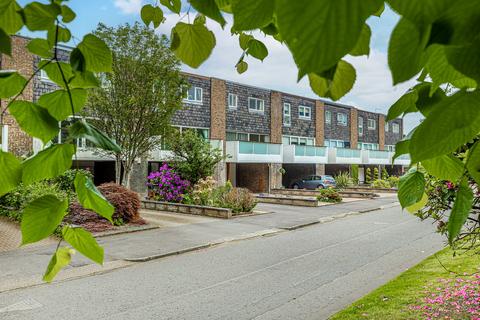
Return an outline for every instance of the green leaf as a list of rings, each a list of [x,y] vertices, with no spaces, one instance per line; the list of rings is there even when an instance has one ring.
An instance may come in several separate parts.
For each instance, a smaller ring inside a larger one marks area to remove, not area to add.
[[[22,88],[26,85],[27,80],[17,72],[4,72],[0,71],[0,99],[9,98],[14,96],[21,92]]]
[[[353,86],[356,79],[356,72],[351,64],[343,60],[341,60],[334,69],[333,78],[334,79],[330,80],[329,79],[316,74],[312,74],[312,73],[308,75],[310,83],[310,86],[314,92],[320,96],[324,97],[328,97],[334,100],[338,100],[343,96],[350,91]]]
[[[69,7],[66,5],[62,5],[61,8],[62,22],[67,23],[68,23],[74,20],[76,16],[75,12]]]
[[[273,19],[273,15],[275,8],[275,0],[232,0],[232,8],[234,21],[233,28],[236,30],[252,30],[265,27],[271,23]]]
[[[8,109],[10,113],[16,120],[19,125],[22,129],[24,131],[30,135],[39,138],[45,144],[58,134],[59,129],[58,122],[49,114],[47,110],[34,103],[26,101],[17,100],[10,103]]]
[[[403,17],[395,27],[391,35],[388,50],[388,62],[392,75],[394,85],[408,80],[421,71],[422,67],[422,60],[424,56],[424,51],[426,43],[424,37],[428,36],[428,31],[423,31],[423,35],[413,23]]]
[[[383,12],[384,12],[385,8],[385,4],[383,2],[381,6],[373,15],[379,17],[380,17]]]
[[[371,30],[368,24],[364,24],[359,38],[356,45],[350,53],[350,55],[357,56],[367,55],[368,56],[370,52],[370,46]]]
[[[435,106],[428,116],[416,129],[412,137],[410,145],[410,152],[413,162],[417,162],[453,152],[460,146],[472,139],[480,132],[480,108],[472,107],[480,105],[480,92],[477,91],[471,92],[459,92],[443,100]]]
[[[94,237],[87,231],[82,228],[76,227],[64,226],[62,230],[63,239],[69,243],[74,248],[82,254],[93,261],[99,264],[103,264],[104,258],[104,248],[100,247]]]
[[[244,33],[240,33],[239,38],[239,44],[241,48],[241,49],[246,50],[248,49],[248,44],[251,39],[254,39],[254,37],[250,35]]]
[[[57,28],[54,24],[48,31],[47,34],[47,39],[49,43],[53,46],[57,43],[63,42],[66,43],[70,41],[71,37],[71,33],[69,29],[58,26],[58,35],[57,32]]]
[[[440,180],[446,180],[451,181],[456,183],[462,176],[464,172],[464,166],[461,160],[457,158],[450,155],[442,155],[434,158],[422,161],[422,166],[426,169],[428,173],[434,176]]]
[[[216,43],[214,34],[203,25],[199,24],[188,24],[180,22],[171,30],[178,42],[174,45],[172,40],[172,49],[178,58],[183,62],[191,67],[196,68],[200,66],[210,55]]]
[[[448,225],[448,234],[449,242],[451,245],[454,240],[459,234],[461,230],[467,219],[473,204],[473,193],[471,188],[470,188],[466,179],[464,179],[460,185],[458,190],[456,194],[456,198],[449,218]]]
[[[57,84],[61,87],[66,88],[66,85],[63,79],[60,69],[61,68],[67,82],[73,77],[73,72],[71,67],[69,63],[55,61],[50,63],[46,60],[42,60],[39,65],[39,68],[43,68],[47,74],[49,79]]]
[[[86,89],[91,88],[96,88],[100,86],[99,80],[98,80],[92,72],[86,71],[83,72],[77,71],[74,72],[74,77],[70,80],[69,84],[71,88],[82,88]]]
[[[470,149],[468,153],[468,156],[466,164],[467,169],[469,173],[477,183],[478,184],[480,184],[480,142],[477,141]]]
[[[415,213],[422,209],[427,204],[428,200],[428,196],[424,193],[423,193],[422,197],[419,202],[416,203],[408,207],[406,207],[407,211],[411,213]]]
[[[197,14],[194,20],[194,24],[200,24],[205,25],[206,23],[206,19],[205,15],[204,15],[200,13],[198,14]]]
[[[54,178],[60,175],[72,166],[72,158],[75,153],[75,146],[71,144],[55,144],[41,151],[34,156],[27,159],[22,163],[23,168],[22,177],[23,183],[28,184],[38,181],[50,178]]]
[[[98,190],[95,186],[91,179],[82,174],[78,173],[77,172],[74,183],[76,192],[80,203],[84,208],[92,210],[108,220],[112,223],[112,216],[114,212],[114,208],[108,201]]]
[[[169,9],[173,12],[179,14],[181,10],[181,0],[160,0],[160,3]]]
[[[8,55],[11,56],[11,39],[9,35],[2,29],[0,27],[0,54],[3,53]]]
[[[154,28],[158,28],[159,24],[160,25],[164,18],[163,16],[163,12],[160,7],[155,7],[149,4],[142,6],[141,13],[141,18],[147,27],[153,22],[153,24]]]
[[[231,2],[230,0],[216,0],[216,2],[220,10],[227,13],[232,13]]]
[[[37,38],[30,40],[30,41],[27,46],[27,49],[32,53],[41,57],[46,58],[51,58],[53,55],[52,47],[48,41],[44,39],[38,38]]]
[[[420,83],[413,88],[417,90],[418,98],[416,104],[416,109],[422,113],[426,117],[430,114],[432,110],[438,106],[441,101],[447,98],[445,92],[441,89],[437,89],[435,90],[431,88],[435,85],[426,81],[425,83]]]
[[[92,72],[108,72],[112,71],[112,54],[110,50],[104,41],[95,36],[91,34],[86,34],[81,43],[79,43],[77,47],[82,54],[85,61],[85,69]]]
[[[320,74],[324,71],[333,67],[338,61],[355,47],[366,19],[380,8],[383,2],[382,0],[364,0],[360,1],[342,0],[318,0],[314,1],[308,0],[277,0],[276,5],[277,22],[282,38],[287,44],[299,69],[299,78],[302,78],[305,74],[312,73]]]
[[[76,49],[73,49],[70,55],[70,61],[71,69],[75,71],[82,72],[86,72],[86,65],[84,56],[78,48],[74,48]]]
[[[418,98],[418,94],[416,90],[411,90],[399,98],[389,109],[386,119],[386,121],[390,121],[397,118],[402,115],[412,112],[416,112],[417,110],[416,106],[416,102]]]
[[[478,82],[480,82],[480,71],[478,67],[480,64],[480,40],[477,38],[473,43],[467,46],[461,47],[452,47],[447,49],[446,53],[448,61],[454,68],[466,76],[476,80]]]
[[[413,22],[423,25],[429,24],[433,22],[438,18],[454,3],[450,0],[388,0],[388,2],[392,8],[394,10],[404,17],[408,19]]]
[[[409,147],[410,141],[408,138],[407,140],[403,140],[396,143],[395,148],[395,152],[392,158],[392,164],[395,160],[395,159],[404,154],[408,154],[409,152]]]
[[[112,140],[106,135],[98,129],[92,125],[88,123],[83,119],[77,121],[69,127],[70,138],[74,139],[81,138],[85,138],[100,148],[108,151],[112,151],[117,153],[122,151],[120,146],[119,146]]]
[[[218,6],[215,0],[189,0],[189,2],[195,10],[204,15],[218,22],[222,27],[223,28],[226,23],[226,22],[220,11]]]
[[[411,206],[419,202],[422,198],[424,193],[425,187],[425,180],[424,175],[416,170],[416,168],[412,168],[404,175],[399,179],[398,190],[398,197],[402,208],[406,208]]]
[[[30,3],[26,5],[23,11],[23,14],[25,18],[25,24],[29,30],[34,31],[43,30],[47,30],[51,28],[54,23],[56,18],[61,12],[60,7],[56,4],[51,4],[47,5],[36,1]]]
[[[65,247],[61,247],[55,252],[50,261],[46,271],[43,277],[43,281],[50,282],[54,279],[57,273],[63,268],[69,264],[71,260],[71,256],[75,254],[75,250]]]
[[[4,152],[0,150],[0,197],[9,192],[18,186],[21,181],[22,171],[21,163],[15,156],[8,152]]]
[[[68,208],[68,199],[61,200],[53,195],[45,195],[30,202],[23,211],[21,224],[22,240],[22,245],[39,241],[51,235],[62,220],[66,213]]]
[[[39,98],[38,103],[39,105],[48,110],[48,111],[57,121],[61,121],[72,115],[81,111],[84,106],[86,102],[87,96],[87,92],[83,89],[78,88],[76,89],[71,89],[70,92],[72,97],[73,107],[73,111],[71,105],[69,96],[67,90],[63,89],[57,90],[43,95]]]
[[[11,1],[7,0],[5,6],[2,5],[0,12],[0,28],[4,30],[8,34],[14,34],[18,32],[23,26],[23,21],[22,17],[19,12],[21,8],[16,1]]]
[[[268,56],[268,50],[264,44],[260,41],[255,39],[250,39],[247,46],[248,46],[247,53],[248,54],[262,61]]]
[[[247,71],[248,69],[248,63],[242,60],[243,61],[238,62],[236,66],[236,69],[239,74],[241,74]]]

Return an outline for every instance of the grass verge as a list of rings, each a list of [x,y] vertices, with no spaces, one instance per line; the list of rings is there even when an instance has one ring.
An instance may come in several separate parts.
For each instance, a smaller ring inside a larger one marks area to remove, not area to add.
[[[435,286],[435,281],[440,278],[455,278],[466,273],[470,274],[479,271],[480,261],[480,255],[463,254],[453,257],[453,251],[449,248],[447,248],[426,259],[414,267],[406,271],[394,279],[365,296],[348,307],[331,317],[330,320],[359,319],[393,319],[397,320],[402,319],[421,319],[421,313],[414,310],[410,310],[409,306],[417,304],[421,301],[426,286],[430,287]],[[455,272],[451,274],[448,270]]]

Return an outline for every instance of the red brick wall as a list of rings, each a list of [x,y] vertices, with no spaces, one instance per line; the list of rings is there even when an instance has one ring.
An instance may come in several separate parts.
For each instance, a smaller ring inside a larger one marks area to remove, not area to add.
[[[315,142],[317,146],[323,146],[324,144],[324,135],[325,137],[324,130],[325,121],[324,118],[324,112],[325,106],[323,102],[318,100],[316,100],[315,105],[316,110],[315,117],[316,117],[315,122]]]
[[[271,94],[271,110],[270,133],[271,131],[270,138],[271,143],[282,143],[282,128],[283,124],[282,113],[282,95],[280,92],[272,91]]]
[[[268,179],[269,169],[267,164],[237,164],[236,175],[237,182],[237,186],[249,189],[252,192],[268,192]]]
[[[226,86],[225,81],[220,79],[212,78],[211,81],[211,133],[210,135],[211,139],[225,140],[226,130]]]
[[[355,149],[358,147],[358,114],[357,109],[353,108],[351,108],[350,115],[350,142],[350,148]]]
[[[379,141],[379,150],[384,150],[385,148],[385,115],[380,114],[379,117],[378,125]]]

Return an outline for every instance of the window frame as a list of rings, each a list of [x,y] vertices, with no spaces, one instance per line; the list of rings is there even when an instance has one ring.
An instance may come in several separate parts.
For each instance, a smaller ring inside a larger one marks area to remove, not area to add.
[[[282,119],[283,126],[288,127],[290,127],[292,122],[291,109],[291,104],[289,103],[283,103],[283,121]],[[288,115],[286,111],[286,110],[288,110]],[[289,119],[288,120],[288,121],[285,120]]]
[[[329,110],[325,110],[325,123],[327,124],[331,124],[332,112]]]
[[[358,120],[358,134],[359,136],[363,136],[364,130],[363,121],[363,117],[361,116],[359,116],[357,122]]]
[[[255,113],[264,114],[265,110],[265,100],[263,99],[252,97],[248,97],[248,108],[249,112]],[[255,101],[255,109],[253,108],[251,108],[251,101]],[[260,107],[261,105],[261,109],[257,108],[259,107],[257,103],[260,102],[261,102]]]
[[[343,126],[347,126],[348,122],[348,118],[347,114],[342,112],[338,112],[337,115],[337,124]],[[345,120],[344,122],[339,120],[339,116],[342,116]]]
[[[389,132],[389,123],[387,122],[385,122],[385,126],[384,130],[385,132]]]
[[[299,119],[307,120],[311,120],[312,113],[311,112],[311,108],[310,106],[300,105],[299,104],[298,109]],[[308,109],[308,117],[306,114],[307,112],[306,112]],[[304,111],[301,112],[301,109],[302,110]],[[302,113],[303,113],[303,115],[301,114]]]
[[[203,89],[202,87],[194,86],[190,86],[187,91],[187,95],[186,96],[183,100],[188,103],[193,104],[203,104]],[[190,90],[192,90],[193,88],[193,91],[194,99],[190,99],[189,96]],[[200,92],[200,97],[198,100],[197,93]]]
[[[238,95],[233,93],[228,93],[228,100],[227,105],[228,103],[228,108],[231,110],[236,110],[238,107]],[[235,103],[234,105],[232,104],[231,103],[231,98],[233,98]]]
[[[392,133],[399,134],[400,132],[400,124],[396,123],[392,123]]]
[[[375,130],[376,128],[376,121],[377,123],[376,119],[368,118],[367,119],[367,129],[370,130]],[[372,126],[369,124],[373,123],[373,126]]]

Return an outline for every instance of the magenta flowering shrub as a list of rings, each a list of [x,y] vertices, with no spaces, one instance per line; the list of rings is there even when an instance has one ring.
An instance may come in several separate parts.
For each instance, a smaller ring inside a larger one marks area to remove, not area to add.
[[[423,292],[426,294],[421,304],[409,307],[412,309],[420,311],[426,320],[435,319],[465,319],[480,320],[480,274],[473,277],[468,278],[444,279],[438,279],[438,285],[434,286],[435,290],[430,290]]]
[[[149,189],[149,199],[161,201],[176,202],[180,202],[182,201],[187,190],[190,186],[190,182],[181,178],[173,169],[166,164],[163,164],[159,169],[159,171],[151,172],[147,177],[147,185]]]

